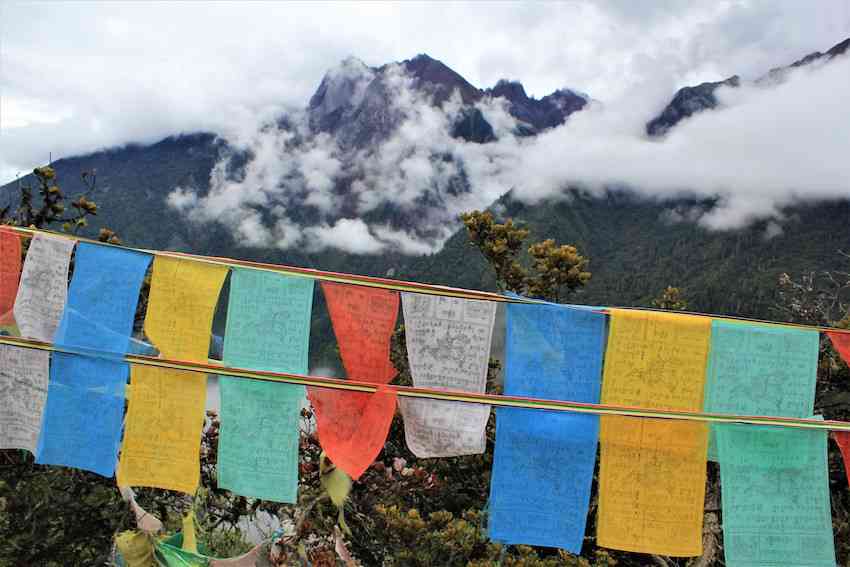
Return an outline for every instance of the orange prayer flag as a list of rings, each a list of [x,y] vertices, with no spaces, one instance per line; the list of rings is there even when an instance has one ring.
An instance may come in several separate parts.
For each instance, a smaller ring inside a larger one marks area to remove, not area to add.
[[[850,333],[839,333],[831,331],[826,331],[826,334],[829,338],[833,346],[838,352],[843,360],[850,366]]]
[[[845,468],[845,472],[848,480],[848,485],[850,485],[850,432],[842,431],[836,431],[831,434],[839,447],[842,455]]]
[[[13,308],[21,274],[21,241],[17,233],[0,227],[0,326],[10,325],[14,324]]]
[[[384,446],[395,412],[397,400],[396,391],[386,388],[381,388],[375,393],[330,390],[310,387],[307,393],[314,411],[320,444],[332,462],[353,479],[358,479],[373,462]]]
[[[390,342],[397,318],[400,296],[396,291],[322,282],[322,287],[348,379],[384,384],[393,379],[397,372],[390,360]],[[396,394],[393,390],[382,388],[374,394],[360,392],[340,391],[309,387],[308,395],[314,410],[320,444],[332,462],[354,479],[359,478],[372,463],[383,447],[396,409]]]
[[[348,378],[354,380],[385,384],[394,378],[397,373],[390,360],[390,340],[396,324],[400,299],[397,291],[326,282],[322,282],[322,289],[325,297],[333,328],[339,346],[341,358]]]

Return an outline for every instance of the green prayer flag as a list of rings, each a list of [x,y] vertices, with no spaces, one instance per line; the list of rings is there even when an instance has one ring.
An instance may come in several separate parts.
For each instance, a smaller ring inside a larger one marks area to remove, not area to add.
[[[728,567],[789,565],[815,567],[832,567],[836,565],[833,537],[827,462],[827,431],[724,424],[716,427],[721,483],[725,560]]]
[[[711,347],[705,383],[705,411],[715,413],[728,413],[742,415],[763,415],[804,418],[812,415],[813,411],[819,349],[819,332],[812,330],[717,320],[712,322]],[[715,434],[716,427],[712,425],[708,458],[717,461]]]
[[[218,453],[218,486],[242,495],[280,502],[295,503],[297,499],[299,430],[298,422],[305,394],[303,386],[253,381],[232,377],[222,377],[220,385],[221,399],[221,424]],[[234,267],[231,277],[223,360],[226,365],[251,369],[306,374],[308,369],[308,349],[314,280]]]

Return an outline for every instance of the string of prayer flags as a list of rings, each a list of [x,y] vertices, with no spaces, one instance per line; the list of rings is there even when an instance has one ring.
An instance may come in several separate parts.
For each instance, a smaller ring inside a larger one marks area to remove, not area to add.
[[[707,429],[704,423],[617,416],[602,416],[600,434],[599,506],[597,542],[600,546],[627,551],[682,557],[702,555],[702,525],[706,476]],[[604,369],[601,403],[608,404],[691,411],[702,411],[705,373],[709,350],[711,319],[688,315],[612,309]]]
[[[730,567],[757,565],[803,565],[815,567],[834,567],[836,563],[833,538],[827,462],[827,431],[724,424],[716,428],[721,481],[725,562]]]
[[[223,376],[220,380],[221,411],[218,451],[218,486],[242,495],[280,502],[293,503],[297,502],[299,433],[298,422],[305,395],[304,386],[251,381]],[[308,354],[314,280],[239,268],[234,268],[231,275],[223,358],[225,365],[251,369],[304,374],[308,373]]]
[[[842,431],[831,432],[840,450],[842,457],[849,486],[850,484],[850,432]]]
[[[19,236],[13,231],[0,227],[0,327],[14,324],[13,308],[21,273],[21,241]]]
[[[396,370],[389,359],[390,343],[398,315],[399,295],[396,291],[327,282],[321,283],[345,371],[349,379],[385,385],[396,376]],[[332,462],[355,480],[370,466],[383,447],[395,413],[397,398],[394,390],[380,388],[374,393],[338,391],[309,387],[308,394],[315,416],[320,444]]]
[[[31,242],[21,275],[13,310],[19,329],[24,336],[46,342],[52,341],[55,330],[64,308],[67,294],[68,272],[74,241],[45,235],[36,235]],[[50,352],[0,345],[0,435],[0,448],[17,448],[36,453],[48,385]]]
[[[743,415],[765,415],[807,418],[813,413],[819,349],[819,332],[811,330],[751,324],[715,319],[712,323],[711,348],[706,378],[705,412]],[[709,447],[709,459],[717,460],[713,431],[717,426],[711,426],[712,435]]]
[[[481,393],[485,392],[490,350],[497,304],[485,301],[435,296],[403,292],[401,296],[404,318],[407,352],[414,386]],[[400,399],[399,406],[404,419],[406,443],[413,454],[420,458],[457,456],[483,453],[485,449],[485,429],[490,413],[490,405],[432,400]]]
[[[200,440],[205,414],[206,375],[194,372],[139,366],[131,370],[131,389],[125,424],[125,433],[117,474],[118,484],[128,486],[148,486],[194,493],[200,480]],[[153,273],[145,322],[145,333],[165,358],[206,361],[209,349],[212,321],[220,290],[228,271],[224,266],[165,256],[156,256],[153,265]]]
[[[597,449],[599,421],[597,416],[514,408],[496,408],[496,441],[490,491],[488,528],[491,539],[500,543],[535,545],[561,548],[576,554],[580,553],[584,537]],[[506,338],[505,394],[591,403],[599,403],[606,320],[604,315],[555,305],[514,304],[507,305]]]
[[[106,477],[113,477],[121,436],[126,384],[130,366],[119,358],[127,352],[141,286],[152,259],[151,255],[120,248],[80,242],[76,252],[74,273],[69,288],[67,304],[54,341],[58,345],[72,349],[97,349],[102,355],[95,358],[81,354],[53,353],[48,394],[36,459],[37,463],[69,466],[91,471]],[[103,358],[102,353],[115,354],[114,360]]]

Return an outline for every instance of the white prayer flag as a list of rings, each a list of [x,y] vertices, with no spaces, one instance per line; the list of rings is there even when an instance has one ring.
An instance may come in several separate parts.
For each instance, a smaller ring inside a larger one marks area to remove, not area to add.
[[[45,342],[52,341],[62,315],[67,298],[69,263],[75,240],[36,234],[32,240],[24,262],[14,307],[14,316],[22,336]]]
[[[22,336],[45,342],[51,342],[63,312],[67,297],[68,275],[71,254],[74,244],[74,240],[37,234],[33,237],[24,264],[14,307],[14,315]],[[48,385],[50,352],[5,345],[0,345],[0,448],[24,449],[35,453],[40,432]]]
[[[480,393],[485,392],[490,349],[497,305],[493,302],[434,296],[403,292],[402,297],[408,358],[414,386],[450,390],[459,390]],[[404,418],[406,442],[411,451],[419,458],[456,456],[483,453],[485,449],[485,430],[491,406],[458,402],[399,398],[399,405]]]

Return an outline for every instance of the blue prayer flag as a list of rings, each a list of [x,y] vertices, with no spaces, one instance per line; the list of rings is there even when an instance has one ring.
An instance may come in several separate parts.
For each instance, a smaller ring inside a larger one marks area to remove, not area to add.
[[[122,428],[125,389],[129,368],[121,359],[128,347],[141,285],[151,260],[150,255],[120,248],[81,242],[76,251],[74,273],[69,288],[67,304],[54,340],[57,345],[73,349],[94,349],[102,352],[101,356],[95,357],[79,354],[53,353],[47,399],[36,458],[37,463],[70,466],[91,471],[108,477],[114,474]],[[107,358],[110,352],[115,359]]]
[[[492,540],[510,544],[525,544],[561,548],[579,554],[583,542],[598,440],[599,421],[597,416],[510,408],[497,408],[496,442],[490,496],[489,534]],[[505,394],[591,403],[599,403],[606,320],[604,315],[587,310],[549,304],[508,304],[507,311]]]

